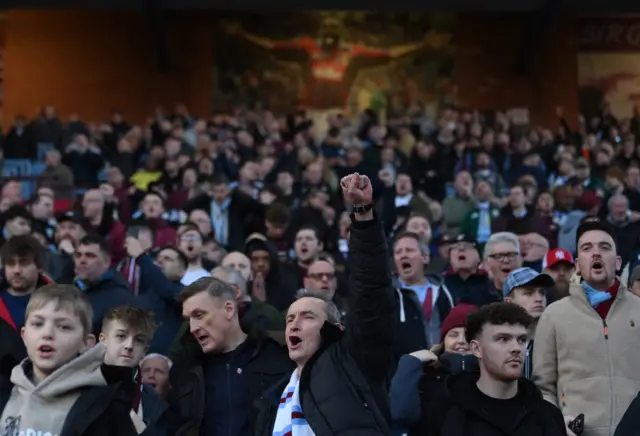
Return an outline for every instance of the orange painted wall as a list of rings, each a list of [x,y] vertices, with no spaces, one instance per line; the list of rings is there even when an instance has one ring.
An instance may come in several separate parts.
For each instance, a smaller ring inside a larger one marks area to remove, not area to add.
[[[570,18],[561,19],[553,26],[542,47],[538,48],[542,60],[535,63],[529,75],[521,77],[515,73],[515,65],[525,26],[524,17],[508,15],[459,14],[455,42],[457,53],[455,77],[458,85],[458,97],[461,105],[476,108],[507,109],[517,107],[529,107],[532,122],[552,127],[557,126],[556,107],[563,105],[568,122],[574,126],[577,122],[578,108],[578,75],[577,68],[576,21]]]
[[[206,14],[176,13],[167,20],[169,32],[169,55],[174,68],[167,74],[158,74],[152,54],[149,28],[141,13],[94,11],[9,11],[6,19],[5,82],[5,99],[4,122],[11,122],[13,115],[20,113],[32,115],[43,105],[51,104],[56,106],[63,117],[77,111],[84,120],[95,121],[104,120],[112,109],[119,108],[131,121],[142,121],[159,103],[170,109],[177,102],[183,102],[195,113],[208,113],[211,105],[212,83],[211,64],[212,40]]]
[[[172,13],[168,20],[170,57],[175,68],[170,74],[163,75],[156,73],[148,29],[141,14],[120,12],[86,11],[9,11],[6,22],[5,88],[5,125],[18,113],[33,115],[40,106],[50,104],[56,105],[63,116],[76,111],[86,120],[96,121],[105,119],[112,108],[120,108],[132,121],[142,121],[158,103],[170,108],[177,102],[184,102],[194,114],[208,114],[211,108],[212,92],[211,56],[213,42],[211,24],[212,14],[200,12]],[[577,25],[573,19],[565,19],[556,24],[542,50],[544,58],[528,76],[516,76],[514,66],[525,24],[524,18],[508,15],[459,14],[456,37],[457,55],[455,73],[460,104],[469,107],[504,109],[515,107],[529,107],[533,123],[556,126],[555,107],[564,105],[568,120],[572,123],[577,119],[578,105],[577,63],[575,39]]]

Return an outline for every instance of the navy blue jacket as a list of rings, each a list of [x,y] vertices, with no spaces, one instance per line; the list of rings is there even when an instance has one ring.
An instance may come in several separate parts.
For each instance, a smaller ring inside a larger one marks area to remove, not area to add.
[[[484,270],[479,270],[470,276],[465,280],[458,274],[451,272],[447,272],[444,277],[444,283],[449,290],[454,301],[455,305],[463,303],[479,306],[495,302],[502,301],[501,296],[493,293],[493,284]]]
[[[143,420],[147,427],[142,433],[142,436],[168,436],[167,421],[167,411],[169,407],[168,403],[152,388],[144,386],[142,391],[141,402],[143,414]]]
[[[140,291],[137,297],[139,306],[151,311],[155,314],[158,327],[150,345],[150,352],[166,355],[174,338],[179,330],[182,322],[181,313],[181,306],[174,298],[183,290],[183,284],[175,283],[166,278],[161,269],[156,266],[149,255],[143,254],[136,260],[140,270]]]
[[[121,274],[112,270],[108,270],[95,284],[88,284],[81,280],[76,279],[74,283],[80,290],[86,293],[93,310],[92,331],[97,338],[100,333],[102,326],[102,320],[104,316],[109,310],[125,305],[138,306],[136,299],[131,290],[128,283]]]

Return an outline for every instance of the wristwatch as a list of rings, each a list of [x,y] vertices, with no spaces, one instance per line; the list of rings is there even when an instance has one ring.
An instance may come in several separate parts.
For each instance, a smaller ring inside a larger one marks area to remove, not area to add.
[[[373,203],[370,203],[366,205],[355,206],[354,204],[353,209],[353,213],[363,214],[373,209],[374,206]]]

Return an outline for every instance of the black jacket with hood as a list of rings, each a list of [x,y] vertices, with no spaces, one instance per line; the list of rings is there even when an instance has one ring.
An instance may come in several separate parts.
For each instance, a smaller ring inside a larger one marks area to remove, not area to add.
[[[319,436],[381,436],[390,434],[390,419],[388,393],[388,385],[392,366],[395,310],[387,246],[381,223],[377,221],[352,222],[351,229],[349,260],[351,264],[350,287],[350,310],[347,315],[344,332],[337,326],[325,323],[321,330],[322,341],[319,349],[304,366],[300,377],[299,396],[304,415],[314,433]],[[256,436],[271,436],[281,396],[290,378],[290,373],[266,393],[261,403]]]
[[[22,368],[9,369],[6,365],[0,363],[0,413],[4,412],[13,393],[20,390],[22,395],[39,396],[35,401],[45,404],[44,408],[25,413],[40,414],[47,414],[46,405],[50,404],[55,409],[55,400],[47,399],[47,395],[65,395],[58,389],[68,387],[70,393],[79,392],[79,396],[72,405],[64,420],[59,436],[138,436],[130,417],[133,397],[132,385],[133,368],[116,367],[103,364],[104,346],[99,344],[76,359],[84,361],[76,370],[72,370],[63,376],[67,380],[60,380],[62,367],[48,377],[56,377],[56,372],[59,379],[53,382],[58,387],[43,387],[44,381],[35,387],[28,384],[28,375],[32,370],[32,363],[27,358],[20,364]],[[13,419],[0,423],[0,433],[10,435],[18,434],[19,429],[11,426],[19,425],[20,416],[17,420]],[[25,386],[15,390],[14,379]],[[86,362],[87,358],[92,359],[91,363]],[[74,365],[73,361],[68,365]]]
[[[138,302],[125,278],[119,272],[109,269],[96,283],[87,283],[78,279],[74,280],[73,284],[86,294],[93,309],[92,332],[96,337],[100,334],[102,327],[102,320],[104,316],[109,310],[125,305],[139,306]]]
[[[442,276],[438,275],[427,275],[428,282],[438,287],[438,295],[430,322],[427,321],[423,308],[414,290],[403,288],[399,280],[395,280],[396,324],[394,344],[396,362],[402,356],[423,349],[429,349],[434,345],[440,342],[440,335],[441,325],[455,303],[451,294],[444,283]]]
[[[492,416],[485,408],[476,385],[478,378],[478,374],[461,374],[454,376],[450,376],[446,381],[446,390],[448,395],[431,408],[432,416],[425,416],[421,417],[433,430],[432,434],[444,436],[566,436],[566,429],[563,417],[559,409],[542,398],[542,394],[532,382],[523,378],[518,381],[518,395],[521,405],[517,414],[513,419],[511,428],[505,428],[505,416]]]
[[[200,435],[204,414],[211,411],[205,411],[206,385],[209,381],[205,379],[204,365],[206,357],[191,333],[186,330],[178,354],[172,356],[173,364],[170,375],[172,389],[167,398],[170,407],[167,413],[167,434],[171,436],[196,436]],[[248,364],[243,372],[247,395],[229,391],[229,396],[237,396],[232,400],[237,402],[238,396],[247,398],[248,421],[242,424],[243,428],[255,429],[256,410],[251,406],[256,404],[267,388],[285,376],[289,377],[294,368],[294,364],[289,358],[287,351],[277,339],[265,332],[253,331],[248,333],[247,342],[253,350]],[[226,371],[235,371],[233,366]],[[238,417],[229,416],[230,421]],[[228,378],[224,383],[230,382]]]
[[[295,278],[287,275],[285,269],[281,267],[277,253],[273,246],[267,242],[265,237],[260,234],[252,234],[247,239],[244,252],[251,260],[251,254],[256,251],[265,251],[269,253],[270,263],[270,269],[268,274],[265,278],[265,287],[267,302],[280,311],[286,311],[293,301],[295,293],[298,289],[296,285]],[[252,283],[249,282],[248,289],[252,289]]]

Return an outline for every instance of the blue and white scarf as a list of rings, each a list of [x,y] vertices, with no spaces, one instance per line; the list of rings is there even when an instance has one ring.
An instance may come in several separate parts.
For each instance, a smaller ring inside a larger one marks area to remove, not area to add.
[[[612,295],[607,291],[599,291],[587,284],[587,282],[583,280],[582,284],[585,291],[586,297],[590,304],[594,308],[604,302],[612,299]]]
[[[275,436],[315,436],[315,435],[304,416],[299,399],[299,377],[298,372],[296,369],[293,373],[287,386],[284,390],[280,400],[272,435]]]

